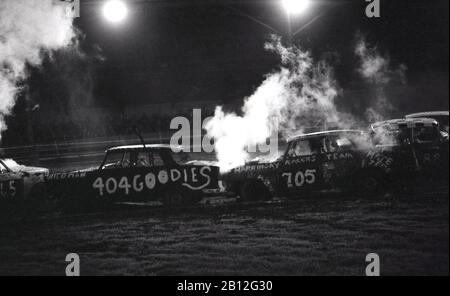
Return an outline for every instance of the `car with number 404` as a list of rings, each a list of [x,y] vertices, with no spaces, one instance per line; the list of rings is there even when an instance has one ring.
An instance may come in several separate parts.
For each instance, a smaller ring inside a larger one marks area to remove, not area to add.
[[[69,201],[71,206],[109,203],[110,202],[135,202],[158,201],[170,206],[191,204],[200,201],[204,196],[217,194],[219,190],[218,180],[219,168],[210,162],[191,160],[189,154],[183,151],[182,147],[173,147],[163,144],[144,145],[121,146],[108,149],[102,163],[97,167],[78,171],[53,173],[48,176],[47,182],[50,193],[62,201]]]
[[[402,128],[407,121],[406,129],[415,129],[417,134],[405,132],[406,137],[413,137],[408,141],[401,142],[393,141],[387,144],[381,142],[375,143],[375,135],[358,130],[337,130],[298,135],[288,139],[287,148],[283,156],[272,162],[251,161],[242,166],[237,167],[222,175],[221,180],[226,191],[231,192],[245,201],[268,199],[272,196],[290,196],[301,197],[306,196],[310,193],[326,190],[337,190],[352,191],[364,196],[374,196],[386,189],[401,186],[421,174],[423,167],[429,168],[434,166],[437,171],[448,173],[448,143],[441,139],[437,122],[431,119],[407,119],[381,123],[373,127],[376,131],[386,133],[385,128],[389,125],[393,130]],[[394,133],[384,135],[396,137],[401,133]]]

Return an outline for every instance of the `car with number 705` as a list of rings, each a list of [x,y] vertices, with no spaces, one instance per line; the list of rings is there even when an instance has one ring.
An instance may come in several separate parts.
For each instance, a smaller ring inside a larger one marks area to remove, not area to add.
[[[422,163],[431,163],[421,161],[418,157],[425,157],[433,151],[434,162],[429,165],[436,165],[442,160],[447,159],[447,169],[437,167],[441,172],[448,171],[448,142],[445,150],[445,141],[441,141],[437,122],[430,119],[407,120],[409,127],[416,123],[422,132],[422,137],[426,137],[427,141],[420,144],[414,144],[421,139],[415,138],[408,142],[384,144],[374,142],[374,135],[358,130],[336,130],[297,135],[289,139],[285,153],[275,161],[271,162],[251,161],[242,166],[237,167],[222,175],[221,180],[226,191],[232,192],[244,200],[256,200],[267,199],[273,195],[303,197],[312,192],[331,190],[353,191],[366,196],[373,196],[384,190],[405,184],[409,180],[413,180],[423,166]],[[404,124],[401,120],[387,123],[401,128]],[[383,134],[387,135],[383,128],[377,135]]]

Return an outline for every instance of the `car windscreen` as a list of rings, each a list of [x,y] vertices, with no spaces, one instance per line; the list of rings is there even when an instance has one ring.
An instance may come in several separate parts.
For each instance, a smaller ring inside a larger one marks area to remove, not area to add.
[[[130,152],[118,151],[116,152],[108,152],[106,156],[104,162],[102,166],[102,169],[106,169],[121,168],[129,167],[131,165],[130,160]]]
[[[288,157],[297,157],[318,154],[320,150],[320,139],[311,138],[309,139],[301,139],[291,142],[288,149],[287,154]]]
[[[419,126],[412,128],[380,128],[376,129],[373,136],[373,140],[375,145],[406,145],[414,143],[418,143],[431,142],[439,140],[440,135],[438,129],[434,126]]]
[[[183,165],[193,160],[193,158],[190,153],[185,152],[182,151],[178,152],[172,152],[172,157],[175,163],[179,165]]]

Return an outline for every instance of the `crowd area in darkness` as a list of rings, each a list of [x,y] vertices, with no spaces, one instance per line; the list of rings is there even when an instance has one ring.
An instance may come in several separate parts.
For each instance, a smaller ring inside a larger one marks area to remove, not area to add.
[[[44,114],[37,114],[32,116],[25,114],[17,114],[13,117],[7,119],[7,123],[8,129],[2,133],[2,146],[12,146],[55,143],[91,139],[102,138],[106,139],[129,135],[134,133],[134,127],[138,127],[142,133],[164,133],[170,131],[170,122],[176,116],[192,117],[192,112],[179,112],[173,115],[161,114],[147,114],[143,112],[137,115],[115,114],[99,114],[94,118],[87,116],[61,116],[58,118],[46,118]]]

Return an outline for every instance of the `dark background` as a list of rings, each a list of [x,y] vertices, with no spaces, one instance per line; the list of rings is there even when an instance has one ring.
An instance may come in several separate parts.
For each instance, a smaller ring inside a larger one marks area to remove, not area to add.
[[[70,49],[56,53],[51,60],[47,58],[42,69],[31,69],[32,74],[12,116],[7,119],[9,129],[3,134],[3,144],[8,145],[82,138],[98,136],[89,120],[74,114],[76,108],[99,108],[115,114],[102,121],[118,122],[112,116],[123,116],[127,107],[151,104],[205,101],[211,101],[211,108],[218,104],[234,103],[235,107],[260,84],[265,74],[277,69],[280,63],[278,56],[264,50],[264,43],[270,40],[271,30],[250,19],[249,16],[260,20],[276,29],[280,35],[287,32],[286,14],[278,1],[260,1],[156,0],[152,1],[128,0],[129,15],[124,23],[111,25],[101,15],[102,0],[81,0],[81,17],[74,21],[80,32],[80,50]],[[443,109],[448,109],[448,53],[449,47],[448,0],[381,0],[381,18],[366,18],[365,13],[366,2],[362,0],[347,1],[341,0],[328,1],[316,0],[311,10],[292,20],[293,30],[302,26],[319,14],[325,14],[294,38],[293,43],[311,51],[317,59],[325,58],[333,65],[339,85],[347,91],[357,91],[365,88],[357,74],[357,60],[353,52],[357,34],[363,34],[370,44],[377,46],[381,54],[389,56],[394,67],[404,63],[407,67],[407,84],[402,86],[405,90],[390,97],[399,113]],[[156,130],[168,127],[168,119],[153,120],[150,115],[142,115]],[[45,136],[50,130],[65,125],[59,135]],[[127,132],[126,128],[112,128],[108,135]],[[89,132],[76,132],[76,125],[84,126]],[[32,122],[33,131],[25,132],[28,122]],[[354,99],[340,101],[351,106]],[[60,124],[61,116],[70,121]],[[58,114],[58,118],[53,120],[52,113]],[[29,110],[36,106],[35,111],[30,115]]]
[[[286,31],[286,18],[283,10],[276,1],[166,1],[130,3],[130,15],[126,23],[112,26],[104,21],[97,13],[100,9],[93,4],[82,6],[82,17],[75,23],[86,35],[86,42],[99,45],[106,60],[97,73],[100,79],[95,89],[98,100],[108,105],[113,97],[115,101],[153,102],[190,99],[227,100],[241,98],[250,94],[253,88],[260,84],[262,76],[276,67],[279,62],[276,56],[264,50],[263,45],[269,38],[270,31],[239,13],[246,13],[261,19],[282,32]],[[314,16],[334,6],[329,12],[298,35],[293,41],[317,55],[334,52],[339,54],[336,76],[344,88],[354,79],[355,59],[353,52],[355,34],[359,31],[366,35],[369,42],[378,46],[381,52],[389,53],[393,62],[407,64],[409,83],[415,83],[427,75],[448,75],[448,1],[435,0],[431,1],[405,0],[381,1],[381,19],[368,19],[364,13],[366,2],[362,0],[353,1],[319,1],[313,10],[293,20],[293,28],[298,27]],[[169,6],[162,3],[174,3]]]

